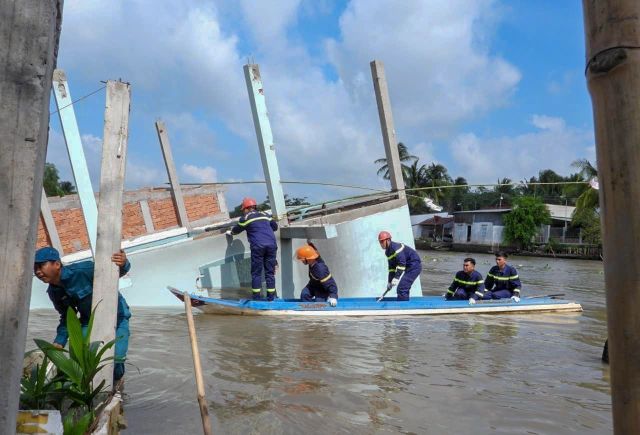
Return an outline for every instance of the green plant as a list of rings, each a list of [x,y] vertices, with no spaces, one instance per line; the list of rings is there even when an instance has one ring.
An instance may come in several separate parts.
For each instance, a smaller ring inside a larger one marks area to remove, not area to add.
[[[504,219],[504,235],[507,242],[514,243],[520,248],[525,247],[530,245],[533,237],[537,234],[540,225],[550,222],[550,214],[542,200],[536,197],[528,196],[523,196],[515,200],[512,211],[507,214]]]
[[[115,339],[103,345],[99,341],[91,342],[90,340],[95,311],[93,310],[85,333],[83,334],[82,327],[76,313],[69,307],[66,318],[69,337],[69,350],[56,348],[49,342],[38,339],[34,340],[38,346],[66,378],[62,386],[65,396],[72,401],[72,407],[84,406],[92,412],[94,408],[93,403],[96,396],[104,390],[105,382],[104,380],[94,389],[93,381],[96,375],[114,357],[104,357],[105,352],[114,345]]]
[[[83,435],[88,432],[90,426],[95,418],[95,414],[93,411],[85,412],[85,409],[79,409],[75,409],[70,411],[65,417],[63,421],[63,431],[64,435]]]
[[[28,409],[39,410],[46,409],[53,405],[57,404],[59,400],[55,393],[59,390],[62,384],[58,378],[50,379],[48,376],[49,360],[45,355],[43,361],[39,364],[34,364],[26,374],[22,377],[21,382],[20,405],[21,409]]]

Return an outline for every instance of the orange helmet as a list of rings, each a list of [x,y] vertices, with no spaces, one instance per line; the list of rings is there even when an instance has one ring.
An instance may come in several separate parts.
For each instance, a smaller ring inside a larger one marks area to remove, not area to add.
[[[381,231],[378,236],[378,238],[379,242],[385,240],[390,239],[392,238],[390,233],[386,231]]]
[[[253,206],[253,207],[257,206],[257,204],[255,199],[249,197],[245,197],[242,201],[241,208],[243,210]]]
[[[310,260],[317,259],[319,256],[318,252],[311,246],[309,245],[304,245],[297,249],[296,254],[296,258],[299,260]]]

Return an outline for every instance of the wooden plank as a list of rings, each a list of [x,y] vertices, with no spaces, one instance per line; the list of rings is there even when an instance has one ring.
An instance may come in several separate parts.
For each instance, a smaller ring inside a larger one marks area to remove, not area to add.
[[[121,245],[123,190],[126,160],[130,103],[130,87],[128,83],[112,81],[107,81],[106,98],[100,190],[98,208],[97,242],[96,247],[94,284],[92,306],[96,311],[91,341],[107,342],[114,339],[117,313],[119,268],[111,260],[112,254],[118,251]],[[96,385],[105,380],[108,387],[112,385],[113,364],[110,364],[97,374]],[[113,357],[113,347],[104,355]]]
[[[399,156],[396,134],[395,130],[385,72],[383,62],[374,59],[370,64],[381,128],[392,190],[397,191],[400,198],[405,198],[405,188]]]
[[[599,184],[599,195],[603,235],[604,268],[605,274],[614,434],[640,434],[640,373],[638,366],[640,355],[640,283],[637,276],[640,269],[640,148],[640,84],[640,3],[636,0],[583,0],[583,5],[586,42],[586,73],[588,88],[592,99]]]
[[[177,217],[179,225],[188,229],[191,230],[185,205],[173,158],[167,130],[163,121],[156,121],[155,125],[160,143],[171,187],[171,193],[174,205],[177,212]]]
[[[52,246],[59,251],[61,257],[64,255],[63,249],[51,211],[45,191],[42,188],[41,197],[41,205],[40,209],[46,231],[48,234],[51,241]]]
[[[0,259],[0,367],[0,434],[15,434],[23,359],[25,347],[36,235],[39,216],[44,168],[48,136],[50,95],[53,71],[56,64],[62,14],[62,0],[0,0],[0,99],[2,107],[0,113],[0,199]]]

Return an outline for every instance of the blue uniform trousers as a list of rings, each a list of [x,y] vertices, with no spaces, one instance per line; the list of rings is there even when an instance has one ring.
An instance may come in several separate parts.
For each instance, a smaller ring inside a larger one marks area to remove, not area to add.
[[[272,299],[275,297],[275,267],[277,263],[277,245],[271,246],[251,246],[251,263],[252,289],[260,289],[262,282],[262,276],[263,268],[269,298]],[[254,292],[254,299],[259,298],[260,294],[259,292]]]
[[[418,277],[421,271],[421,265],[418,263],[417,267],[411,268],[405,271],[401,278],[397,288],[397,301],[408,301],[410,298],[410,289],[413,283]]]
[[[326,302],[326,301],[328,297],[328,293],[326,294],[321,294],[311,290],[307,287],[305,287],[301,292],[301,300],[307,302]]]
[[[114,355],[114,364],[113,377],[115,382],[122,378],[125,372],[125,364],[129,341],[130,334],[129,325],[129,318],[119,317],[118,316],[115,334]],[[87,330],[87,326],[82,326],[83,335],[86,335]]]
[[[501,289],[503,290],[496,290],[487,292],[491,294],[491,299],[502,299],[511,298],[513,294],[512,293],[511,291],[506,289]]]

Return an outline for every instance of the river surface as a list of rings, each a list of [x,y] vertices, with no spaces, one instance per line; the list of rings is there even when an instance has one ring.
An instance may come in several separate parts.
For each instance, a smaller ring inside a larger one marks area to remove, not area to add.
[[[612,434],[609,368],[600,361],[606,330],[603,264],[599,262],[511,256],[510,263],[517,267],[524,286],[523,296],[559,292],[582,304],[585,312],[566,314],[466,315],[354,319],[283,319],[195,314],[195,319],[213,429],[216,434],[400,433],[439,434]],[[131,434],[202,434],[185,313],[178,308],[133,308],[125,409]],[[424,267],[421,279],[424,295],[442,294],[462,265],[463,253],[423,251]],[[33,310],[30,315],[27,348],[34,348],[32,337],[53,338],[58,315],[52,310]],[[493,256],[473,254],[483,277],[493,264]]]

